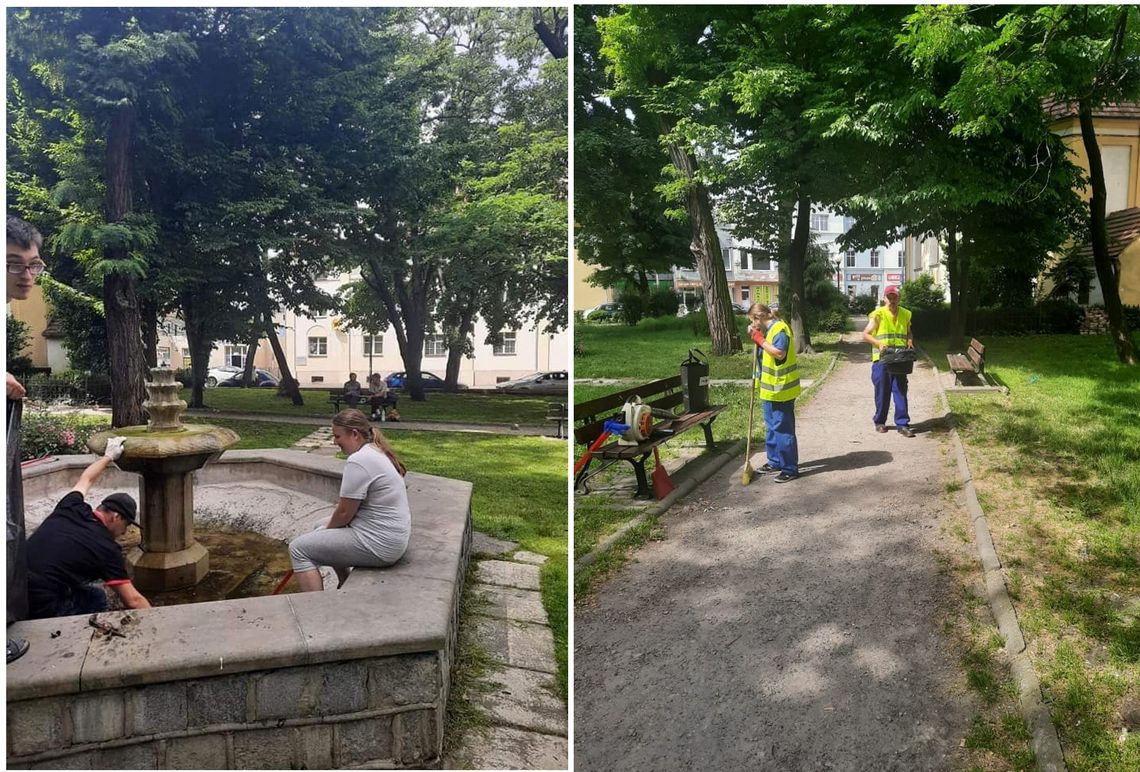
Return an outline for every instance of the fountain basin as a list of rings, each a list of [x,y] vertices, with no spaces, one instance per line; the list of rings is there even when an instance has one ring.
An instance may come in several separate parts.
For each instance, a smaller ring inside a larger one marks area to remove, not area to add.
[[[412,545],[400,564],[384,570],[357,569],[342,590],[218,601],[99,615],[122,627],[125,637],[98,634],[83,616],[21,622],[9,627],[9,635],[29,639],[32,649],[7,669],[8,730],[7,761],[11,768],[327,768],[355,766],[423,768],[438,765],[442,750],[444,709],[450,684],[460,592],[470,550],[470,483],[411,473],[407,479],[413,519]],[[282,540],[324,524],[337,497],[343,461],[292,451],[232,451],[193,475],[205,502],[207,489],[236,490],[214,516]],[[91,457],[72,455],[25,469],[25,489],[30,525],[68,490]],[[286,517],[275,516],[257,491],[264,489],[306,504]],[[131,491],[139,477],[112,469],[103,477],[101,488]]]

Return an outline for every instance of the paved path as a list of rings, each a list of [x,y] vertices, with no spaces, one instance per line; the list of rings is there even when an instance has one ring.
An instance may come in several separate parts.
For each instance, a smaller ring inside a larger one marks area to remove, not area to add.
[[[932,370],[921,362],[910,380],[913,439],[873,431],[869,356],[864,345],[842,344],[844,359],[797,418],[802,478],[782,486],[761,475],[742,487],[740,465],[731,463],[663,518],[664,538],[641,547],[632,563],[600,588],[593,604],[575,611],[575,769],[580,770],[769,769],[942,770],[962,766],[960,743],[975,712],[971,697],[941,629],[941,612],[952,600],[951,580],[939,574],[935,551],[950,468],[944,458],[945,430]],[[764,463],[762,445],[751,462]]]
[[[449,769],[566,769],[568,762],[567,707],[558,695],[555,681],[557,670],[553,638],[541,600],[539,575],[545,556],[518,550],[515,543],[498,541],[478,534],[472,551],[489,557],[477,561],[476,580],[472,590],[486,601],[480,613],[465,618],[462,624],[472,624],[475,641],[489,653],[496,666],[487,678],[490,689],[473,697],[488,717],[490,725],[485,731],[474,730],[462,739],[455,753],[444,762]]]

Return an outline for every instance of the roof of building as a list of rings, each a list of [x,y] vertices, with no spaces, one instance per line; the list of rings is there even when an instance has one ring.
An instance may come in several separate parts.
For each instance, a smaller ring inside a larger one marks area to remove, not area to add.
[[[1118,210],[1107,215],[1106,222],[1109,256],[1114,259],[1140,236],[1140,206],[1126,209]],[[1092,258],[1092,243],[1084,243],[1076,254]]]
[[[1134,102],[1124,102],[1122,103],[1109,103],[1093,111],[1093,118],[1140,118],[1140,103]],[[1045,99],[1042,104],[1046,113],[1051,119],[1056,120],[1078,116],[1078,107],[1075,102],[1063,102],[1051,99]]]
[[[43,337],[49,339],[61,339],[65,337],[65,331],[62,324],[56,316],[50,316],[42,333]]]

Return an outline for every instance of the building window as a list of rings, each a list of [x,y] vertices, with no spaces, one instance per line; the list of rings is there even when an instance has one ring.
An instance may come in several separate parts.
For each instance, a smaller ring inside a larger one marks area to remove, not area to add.
[[[879,296],[879,285],[873,283],[870,287],[870,292],[871,296],[877,300]]]
[[[441,357],[446,356],[447,348],[444,334],[430,334],[425,337],[424,352],[424,357]]]
[[[363,353],[366,357],[370,355],[379,356],[383,355],[383,336],[365,334],[363,337]]]
[[[308,337],[309,357],[327,357],[327,337]]]
[[[902,268],[905,264],[904,260],[905,258],[904,254],[904,250],[900,249],[898,253],[898,267]]]
[[[225,345],[225,364],[237,367],[244,367],[244,355],[246,350],[246,346]]]
[[[854,225],[854,219],[849,216],[844,216],[843,221],[843,229],[845,233],[849,232]]]
[[[726,267],[726,268],[731,265],[731,252],[730,248],[726,247],[722,247],[722,260]]]
[[[874,268],[879,267],[879,251],[876,249],[872,249],[870,253],[870,267]]]
[[[516,332],[512,331],[504,331],[499,334],[493,346],[493,354],[497,356],[514,356],[516,353]]]
[[[750,297],[750,289],[747,287],[742,287],[740,290],[740,296],[742,304],[748,305]]]
[[[847,250],[846,255],[846,267],[855,267],[856,254],[854,250]]]
[[[324,383],[324,376],[317,376],[315,375],[311,377],[311,383]]]
[[[811,229],[817,231],[827,231],[829,218],[827,213],[813,213],[811,216]]]

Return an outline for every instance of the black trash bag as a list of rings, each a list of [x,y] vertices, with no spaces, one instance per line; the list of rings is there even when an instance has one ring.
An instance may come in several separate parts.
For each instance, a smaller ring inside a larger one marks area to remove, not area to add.
[[[709,405],[709,363],[706,355],[698,349],[690,349],[688,356],[680,365],[681,385],[683,397],[683,405],[685,413],[699,412],[707,409]]]
[[[884,365],[888,373],[895,374],[910,374],[913,370],[914,363],[917,359],[917,351],[911,348],[887,346],[880,351],[880,360]]]

